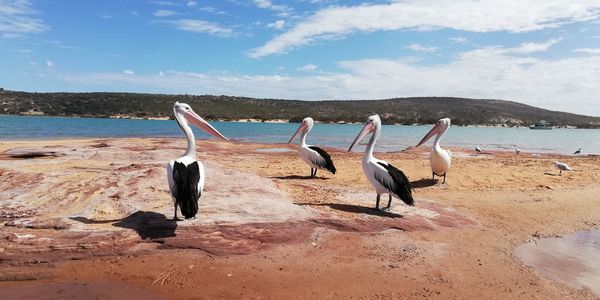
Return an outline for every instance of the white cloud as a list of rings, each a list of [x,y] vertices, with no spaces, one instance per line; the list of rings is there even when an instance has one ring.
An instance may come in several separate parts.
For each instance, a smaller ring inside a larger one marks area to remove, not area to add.
[[[163,71],[161,71],[163,70],[159,71],[159,76],[161,76],[161,77],[165,75]]]
[[[469,41],[466,38],[462,37],[453,37],[448,39],[456,43],[461,44],[467,43]]]
[[[600,48],[580,48],[572,50],[577,53],[581,53],[593,55],[600,55]]]
[[[190,1],[185,4],[189,7],[195,7],[197,4],[198,3],[194,1]]]
[[[600,116],[600,102],[597,97],[600,93],[600,55],[577,56],[553,60],[536,58],[527,53],[515,52],[514,48],[501,48],[497,47],[472,50],[458,55],[456,59],[444,64],[422,65],[403,59],[369,59],[338,62],[341,71],[324,73],[311,73],[301,76],[263,75],[252,75],[221,73],[164,72],[163,76],[156,74],[141,74],[131,75],[115,73],[65,74],[54,75],[67,82],[83,86],[99,85],[114,89],[147,92],[237,95],[255,97],[294,99],[377,99],[410,96],[448,96],[512,100],[546,108]]]
[[[123,74],[130,75],[135,75],[135,72],[131,70],[127,69],[123,71]]]
[[[102,18],[103,19],[113,19],[114,17],[113,15],[106,13],[98,15],[98,17]]]
[[[417,52],[432,53],[436,52],[438,48],[437,47],[425,46],[418,44],[412,44],[406,47],[407,48],[413,51]]]
[[[524,0],[406,0],[385,4],[331,7],[320,10],[297,24],[289,30],[271,39],[262,46],[252,49],[248,54],[255,58],[286,52],[294,48],[308,45],[317,41],[335,38],[357,32],[365,32],[400,30],[433,30],[445,28],[471,32],[527,32],[550,28],[555,28],[567,23],[597,20],[600,18],[600,0],[548,0],[542,1]]]
[[[297,69],[297,70],[302,71],[307,71],[311,72],[317,70],[317,66],[311,63],[312,64],[309,64],[302,66],[298,68]]]
[[[508,51],[516,52],[517,53],[527,53],[542,52],[547,50],[553,45],[561,41],[562,39],[563,38],[558,38],[556,39],[551,39],[543,43],[534,43],[530,42],[526,43],[522,43],[518,48],[509,49]]]
[[[226,37],[233,36],[234,34],[233,30],[229,28],[224,27],[218,24],[202,20],[192,19],[181,19],[183,20],[169,21],[165,21],[165,22],[173,25],[176,29],[193,32],[200,33],[204,33],[217,36]]]
[[[46,65],[51,68],[55,65],[54,64],[52,61],[48,60],[46,60]]]
[[[26,34],[37,33],[47,31],[49,28],[42,20],[36,17],[39,13],[34,9],[30,0],[2,0],[0,3],[0,36],[9,38],[14,37],[20,37]]]
[[[179,14],[177,12],[169,10],[158,10],[154,12],[153,15],[157,17],[166,17],[175,15]]]
[[[290,10],[288,9],[290,8],[285,5],[277,5],[272,3],[272,1],[268,0],[254,0],[254,3],[260,8],[268,9],[278,11],[283,11]]]
[[[131,9],[130,14],[136,17],[139,17],[140,16],[139,12],[135,11],[136,10],[132,10]]]
[[[285,24],[285,20],[276,20],[275,22],[267,24],[267,27],[272,28],[278,29],[280,30],[284,28]]]

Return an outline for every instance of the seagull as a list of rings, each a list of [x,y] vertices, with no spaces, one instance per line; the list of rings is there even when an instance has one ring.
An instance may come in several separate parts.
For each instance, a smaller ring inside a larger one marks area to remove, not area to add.
[[[324,169],[334,174],[336,173],[336,169],[330,156],[325,150],[315,146],[306,144],[306,137],[313,127],[314,121],[312,118],[308,117],[303,119],[301,124],[288,143],[291,143],[297,136],[301,134],[301,143],[300,141],[298,152],[301,157],[311,168],[311,178],[315,177],[318,169]]]
[[[368,118],[367,122],[354,141],[349,148],[348,152],[366,135],[372,133],[371,137],[368,143],[363,156],[362,163],[363,172],[376,191],[376,204],[375,209],[382,210],[389,210],[393,196],[401,200],[406,204],[410,206],[414,206],[414,200],[412,194],[412,187],[410,181],[403,172],[387,162],[383,160],[376,159],[373,155],[374,146],[381,132],[381,121],[379,115],[373,115]],[[388,203],[386,207],[380,209],[379,205],[381,193],[388,194]]]
[[[519,155],[520,155],[521,151],[517,146],[515,149],[516,154]]]
[[[579,148],[572,154],[576,155],[580,154],[582,152],[582,148]]]
[[[555,168],[559,169],[559,175],[562,175],[562,171],[573,171],[573,170],[570,166],[565,163],[559,162],[560,161],[555,161],[553,165],[554,165]]]
[[[186,219],[194,219],[198,211],[198,201],[202,194],[205,180],[205,175],[203,163],[196,160],[196,149],[195,138],[189,123],[190,123],[223,140],[228,140],[224,136],[206,121],[194,112],[188,104],[176,102],[173,107],[173,110],[177,123],[185,134],[187,139],[187,149],[183,156],[168,163],[166,167],[167,171],[169,189],[174,203],[174,220],[178,220],[177,215],[177,210],[178,206]]]
[[[475,148],[475,151],[478,153],[482,153],[483,151],[479,145],[478,144]]]

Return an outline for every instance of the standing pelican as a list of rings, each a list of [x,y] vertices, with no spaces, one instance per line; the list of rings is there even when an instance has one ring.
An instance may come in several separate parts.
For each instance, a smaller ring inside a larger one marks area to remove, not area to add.
[[[520,155],[521,151],[517,146],[515,149],[516,154],[519,155]]]
[[[187,149],[183,156],[175,160],[171,160],[167,165],[167,174],[169,187],[174,204],[174,220],[178,220],[177,215],[177,207],[179,206],[182,214],[187,219],[194,218],[198,211],[198,201],[202,193],[205,180],[204,166],[201,162],[196,160],[196,147],[194,135],[188,122],[223,140],[228,140],[212,126],[202,118],[195,113],[188,104],[176,102],[173,107],[173,110],[177,123],[185,134],[187,139]]]
[[[366,148],[362,161],[362,166],[364,174],[375,189],[377,194],[375,208],[379,210],[380,197],[382,193],[388,193],[388,205],[382,210],[389,210],[391,205],[392,195],[398,198],[408,205],[414,206],[414,200],[412,196],[412,187],[410,181],[403,172],[385,161],[374,158],[373,153],[374,146],[381,132],[381,121],[379,115],[373,115],[368,118],[367,122],[354,141],[348,149],[349,152],[366,134],[373,133]]]
[[[433,136],[436,135],[430,154],[430,161],[432,172],[432,181],[434,181],[436,176],[443,176],[443,180],[442,184],[445,183],[447,171],[448,171],[451,165],[451,160],[452,158],[451,151],[440,147],[440,141],[449,128],[451,122],[451,118],[444,118],[439,120],[436,124],[424,137],[417,145],[416,147],[420,146],[428,140]]]
[[[299,146],[298,152],[301,157],[311,168],[311,177],[315,177],[318,169],[325,169],[334,174],[336,173],[336,169],[330,156],[326,151],[318,147],[306,144],[306,136],[311,130],[314,124],[314,119],[308,117],[304,118],[300,126],[288,142],[290,143],[301,133],[301,142]]]

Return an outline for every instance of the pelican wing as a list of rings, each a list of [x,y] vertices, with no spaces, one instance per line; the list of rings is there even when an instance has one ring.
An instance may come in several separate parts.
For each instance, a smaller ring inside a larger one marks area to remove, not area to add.
[[[173,170],[173,180],[174,184],[171,191],[179,206],[183,215],[187,218],[194,217],[198,211],[198,200],[200,197],[198,186],[200,179],[200,170],[197,162],[186,165],[175,160]]]
[[[375,179],[392,193],[399,197],[402,201],[408,205],[413,206],[414,204],[414,200],[412,196],[412,186],[408,178],[403,172],[392,165],[386,162],[380,162],[382,161],[376,163],[384,168],[389,176],[380,176],[383,174],[378,174],[378,172],[375,172]]]
[[[321,159],[317,158],[316,158],[312,161],[314,165],[319,166],[319,167],[327,170],[334,174],[336,173],[336,169],[330,156],[326,151],[318,147],[314,146],[308,146],[308,148],[317,152]]]

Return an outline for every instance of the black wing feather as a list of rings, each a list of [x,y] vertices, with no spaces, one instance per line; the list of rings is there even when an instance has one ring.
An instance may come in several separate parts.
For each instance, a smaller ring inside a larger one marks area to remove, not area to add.
[[[376,177],[376,180],[384,186],[390,191],[395,194],[405,203],[410,206],[414,206],[414,200],[412,196],[412,186],[408,178],[403,172],[392,165],[388,163],[387,165],[379,161],[378,164],[384,167],[388,172],[392,179],[393,183],[392,185],[388,184],[386,181]]]
[[[186,167],[183,163],[175,161],[173,169],[173,178],[174,182],[173,195],[185,218],[192,218],[198,213],[198,200],[200,197],[198,186],[198,184],[200,177],[199,167],[197,162],[193,162]]]
[[[324,161],[313,161],[313,163],[321,168],[327,169],[329,171],[334,174],[336,173],[336,169],[330,156],[326,151],[318,147],[314,146],[309,146],[309,148],[315,151],[322,157],[323,157]]]

